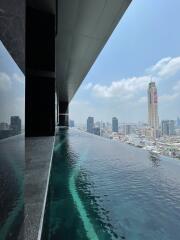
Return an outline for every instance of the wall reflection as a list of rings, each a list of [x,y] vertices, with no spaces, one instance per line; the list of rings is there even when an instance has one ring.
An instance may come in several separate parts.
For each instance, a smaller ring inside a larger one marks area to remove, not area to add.
[[[22,133],[24,130],[24,125],[25,105],[25,79],[24,75],[19,68],[10,55],[1,41],[0,42],[0,139],[6,138],[15,135]]]

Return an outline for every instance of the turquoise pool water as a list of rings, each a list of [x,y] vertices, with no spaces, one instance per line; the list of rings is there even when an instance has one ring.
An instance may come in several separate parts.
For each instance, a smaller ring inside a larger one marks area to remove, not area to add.
[[[117,239],[140,240],[180,240],[180,161],[168,158],[151,156],[148,152],[138,148],[85,133],[75,130],[60,129],[56,137],[49,189],[44,222],[42,239],[55,240],[100,240]]]

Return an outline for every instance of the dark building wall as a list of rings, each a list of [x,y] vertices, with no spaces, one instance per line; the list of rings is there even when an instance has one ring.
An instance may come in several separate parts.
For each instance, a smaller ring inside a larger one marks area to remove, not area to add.
[[[3,43],[20,68],[24,73],[25,61],[25,0],[0,0],[0,39]]]
[[[54,15],[38,10],[36,10],[27,6],[26,15],[26,83],[25,118],[26,136],[43,136],[54,135],[55,125],[55,19]]]
[[[118,119],[115,117],[113,117],[112,120],[112,131],[114,132],[118,132]]]
[[[94,118],[92,117],[88,117],[87,122],[87,132],[92,133],[94,133]]]

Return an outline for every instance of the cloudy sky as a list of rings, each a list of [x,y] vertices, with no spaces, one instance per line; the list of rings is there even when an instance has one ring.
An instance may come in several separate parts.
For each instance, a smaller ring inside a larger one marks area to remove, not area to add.
[[[118,117],[120,122],[128,122],[147,121],[147,87],[150,80],[155,81],[158,89],[159,101],[159,114],[160,120],[165,119],[176,119],[179,114],[180,117],[180,32],[179,28],[180,18],[180,0],[170,0],[150,0],[146,1],[142,0],[133,0],[133,1],[93,66],[70,104],[70,117],[79,123],[85,123],[88,116],[94,116],[96,120],[110,121],[113,116]]]
[[[9,54],[4,46],[0,40],[0,122],[5,122],[9,123],[10,121],[10,116],[16,115],[20,116],[21,120],[24,125],[24,115],[25,83],[24,76],[23,74]]]

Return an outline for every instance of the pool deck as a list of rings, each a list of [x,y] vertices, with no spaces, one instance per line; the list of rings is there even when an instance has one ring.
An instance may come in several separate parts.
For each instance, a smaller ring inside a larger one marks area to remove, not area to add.
[[[48,188],[50,172],[55,137],[35,137],[31,138],[26,138],[25,143],[25,192],[25,203],[24,226],[24,240],[40,240],[41,236],[45,207]]]

